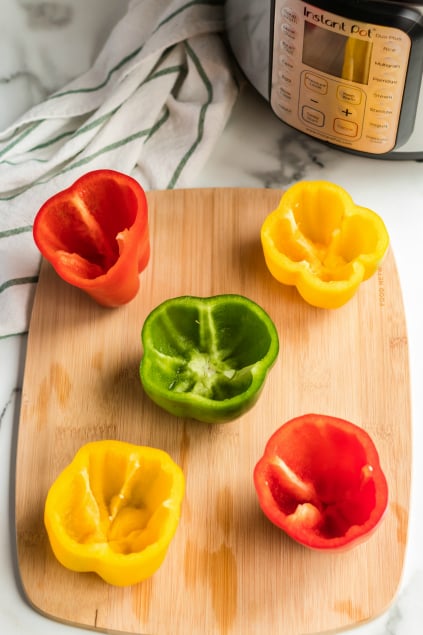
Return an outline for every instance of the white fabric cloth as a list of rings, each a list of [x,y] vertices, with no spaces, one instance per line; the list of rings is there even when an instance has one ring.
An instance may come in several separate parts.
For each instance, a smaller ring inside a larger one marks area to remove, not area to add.
[[[27,331],[41,257],[33,241],[32,224],[38,209],[51,195],[67,187],[83,174],[94,169],[105,168],[115,169],[135,177],[146,190],[188,187],[208,157],[227,121],[238,92],[222,34],[224,28],[223,3],[216,0],[207,2],[176,0],[137,0],[130,3],[127,12],[112,30],[107,41],[90,70],[27,112],[0,134],[0,338]]]

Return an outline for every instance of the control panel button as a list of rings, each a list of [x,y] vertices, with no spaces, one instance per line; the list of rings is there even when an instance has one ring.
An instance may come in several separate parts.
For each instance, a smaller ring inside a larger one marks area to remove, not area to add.
[[[291,73],[284,71],[283,71],[280,76],[281,81],[282,81],[285,86],[285,87],[292,86],[294,82],[294,77]]]
[[[281,40],[280,43],[281,50],[286,54],[289,55],[294,55],[296,51],[296,48],[294,44],[289,41],[283,40]]]
[[[295,28],[290,24],[282,24],[281,31],[282,29],[282,36],[290,39],[293,40],[297,37],[297,32]]]
[[[370,144],[374,146],[378,146],[381,148],[380,152],[385,152],[390,147],[391,143],[389,138],[387,135],[379,134],[366,134],[366,141]],[[376,152],[376,148],[373,148],[372,151]]]
[[[281,98],[286,101],[286,100],[290,101],[292,98],[292,92],[288,89],[283,86],[279,86],[278,90],[279,98]]]
[[[383,44],[382,48],[382,52],[383,54],[394,55],[401,55],[403,48],[400,42],[388,41]]]
[[[325,117],[324,113],[308,106],[303,106],[302,111],[302,116],[303,120],[312,125],[320,127],[324,126],[325,121]]]
[[[291,117],[293,114],[293,108],[288,105],[290,104],[280,101],[278,103],[278,110],[281,117]]]
[[[282,19],[293,24],[298,24],[299,22],[299,16],[293,8],[289,7],[283,7],[281,11],[281,15]]]
[[[369,111],[374,118],[387,118],[392,117],[394,113],[392,108],[388,105],[380,105],[376,104],[369,107]]]
[[[340,135],[350,137],[356,137],[358,133],[358,127],[357,123],[344,120],[345,119],[336,118],[334,121],[333,128],[334,132]]]
[[[359,105],[362,100],[362,91],[359,89],[344,85],[342,85],[337,87],[337,99],[343,102],[354,105]]]
[[[304,83],[305,87],[314,92],[318,93],[322,95],[326,94],[328,89],[328,81],[324,78],[314,74],[310,73],[305,73],[304,79]]]
[[[353,119],[357,118],[358,112],[357,108],[355,108],[349,105],[342,104],[340,103],[337,108],[337,114],[347,119]]]
[[[295,65],[294,67],[293,59],[289,57],[284,56],[280,56],[279,61],[279,67],[277,71],[278,75],[278,77],[281,81],[283,74],[287,71],[294,71]]]
[[[381,61],[375,60],[375,67],[380,68],[384,68],[391,71],[399,71],[401,68],[400,62],[401,61],[396,58],[392,57],[385,57],[380,60]]]
[[[376,132],[380,134],[381,133],[390,131],[389,130],[389,122],[388,120],[380,119],[370,119],[368,122],[368,130],[371,132]]]
[[[375,89],[372,94],[372,97],[376,103],[381,104],[393,104],[395,100],[395,96],[391,89]]]

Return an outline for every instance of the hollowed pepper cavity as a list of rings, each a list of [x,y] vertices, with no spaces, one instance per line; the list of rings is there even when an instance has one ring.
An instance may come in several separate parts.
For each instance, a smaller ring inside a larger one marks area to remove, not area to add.
[[[139,275],[149,263],[150,250],[147,201],[144,191],[136,180],[125,174],[111,170],[95,170],[82,176],[68,188],[59,192],[46,201],[36,215],[33,228],[34,241],[42,254],[52,265],[61,278],[89,294],[95,301],[104,306],[113,307],[126,303],[133,299],[139,290]]]
[[[143,356],[140,366],[140,378],[145,391],[154,402],[167,411],[174,415],[211,423],[222,423],[239,417],[253,406],[258,399],[268,373],[278,355],[279,343],[276,328],[268,314],[254,302],[242,296],[234,294],[224,294],[206,298],[186,296],[168,299],[154,309],[147,317],[142,329]]]
[[[89,443],[81,447],[70,464],[65,468],[50,487],[45,504],[44,520],[53,552],[60,563],[68,569],[79,572],[95,572],[107,582],[117,586],[133,585],[151,576],[161,566],[178,525],[185,484],[183,472],[165,451],[114,440],[104,440]]]
[[[273,276],[283,284],[295,286],[305,301],[319,308],[339,308],[353,297],[361,283],[371,277],[376,271],[384,256],[389,244],[389,236],[381,217],[371,210],[356,205],[349,194],[340,186],[326,181],[304,181],[291,186],[283,195],[277,208],[266,217],[261,229],[261,239],[266,265]]]
[[[254,482],[261,508],[270,521],[283,530],[296,541],[308,547],[320,550],[341,550],[367,540],[382,520],[388,504],[388,486],[375,445],[367,432],[362,428],[348,421],[327,415],[307,414],[290,420],[275,431],[266,444],[264,451],[254,470]]]

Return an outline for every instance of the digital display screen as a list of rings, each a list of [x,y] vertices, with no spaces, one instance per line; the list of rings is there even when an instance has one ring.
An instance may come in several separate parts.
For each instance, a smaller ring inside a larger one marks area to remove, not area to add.
[[[339,78],[362,84],[368,83],[372,50],[372,43],[367,40],[350,37],[338,32],[325,29],[315,24],[308,22],[304,22],[304,35],[302,59],[303,63],[315,69]]]

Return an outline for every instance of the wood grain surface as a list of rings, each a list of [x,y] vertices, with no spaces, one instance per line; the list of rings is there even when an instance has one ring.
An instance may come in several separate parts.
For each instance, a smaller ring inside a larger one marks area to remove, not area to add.
[[[400,287],[391,249],[380,269],[347,305],[332,312],[311,308],[300,298],[295,289],[279,285],[266,270],[259,238],[261,223],[280,200],[281,192],[272,189],[217,189],[148,192],[152,254],[148,267],[141,275],[141,289],[134,302],[117,309],[102,309],[83,293],[61,281],[47,263],[43,263],[30,326],[17,447],[16,500],[17,554],[23,587],[31,605],[46,616],[74,625],[106,632],[157,635],[294,635],[338,631],[376,617],[388,607],[396,592],[402,571],[407,535],[411,462],[411,433],[407,338]],[[184,470],[187,486],[180,525],[163,565],[152,578],[134,587],[118,588],[106,584],[95,574],[76,574],[62,567],[52,555],[43,523],[44,502],[51,483],[84,443],[108,437],[165,449]],[[207,296],[225,292],[242,293],[259,303],[273,318],[280,336],[280,354],[256,406],[240,419],[221,425],[204,424],[171,416],[154,405],[143,392],[137,373],[141,356],[140,330],[147,314],[164,299],[184,294]],[[251,474],[269,436],[286,420],[311,411],[347,418],[368,430],[377,445],[390,488],[390,504],[383,523],[368,542],[342,554],[319,553],[301,547],[272,525],[259,510]]]

